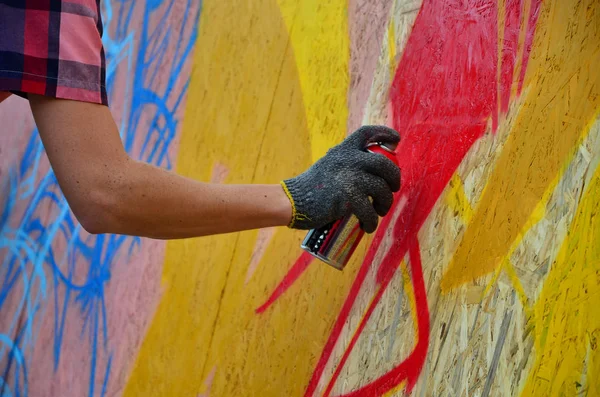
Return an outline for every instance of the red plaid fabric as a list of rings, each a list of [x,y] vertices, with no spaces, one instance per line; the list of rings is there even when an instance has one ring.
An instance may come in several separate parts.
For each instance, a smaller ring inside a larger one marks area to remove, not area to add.
[[[104,104],[108,104],[105,84],[105,57],[101,39],[103,26],[100,11],[100,0],[0,0],[0,91],[7,91],[25,97],[30,93],[52,97]]]

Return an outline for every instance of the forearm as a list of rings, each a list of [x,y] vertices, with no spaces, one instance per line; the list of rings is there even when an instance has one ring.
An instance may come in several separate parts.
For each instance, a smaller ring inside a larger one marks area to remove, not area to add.
[[[150,165],[132,160],[124,150],[116,126],[108,109],[103,106],[80,102],[56,100],[30,95],[31,107],[49,158],[61,188],[72,210],[85,229],[93,233],[116,233],[166,239],[192,237],[272,226],[287,225],[292,217],[291,204],[280,185],[222,185],[202,183]]]
[[[110,179],[118,185],[100,188],[94,201],[101,204],[88,211],[88,228],[96,232],[135,235],[163,239],[185,238],[275,226],[284,226],[289,224],[292,215],[291,204],[280,185],[232,185],[201,183],[144,163],[128,160],[119,172],[121,174]]]

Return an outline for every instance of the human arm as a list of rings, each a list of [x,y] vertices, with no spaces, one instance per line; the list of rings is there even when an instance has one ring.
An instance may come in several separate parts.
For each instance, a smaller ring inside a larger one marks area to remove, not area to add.
[[[106,106],[83,102],[63,100],[30,95],[30,103],[40,135],[60,186],[72,210],[84,228],[92,233],[109,233],[135,235],[163,239],[185,238],[275,226],[289,226],[303,230],[324,225],[349,213],[357,214],[366,232],[375,231],[379,216],[386,215],[392,203],[392,192],[400,188],[399,170],[388,158],[363,151],[366,144],[372,141],[383,141],[394,146],[400,138],[395,131],[382,127],[363,127],[337,146],[305,172],[278,185],[224,185],[199,182],[130,158],[124,149],[110,111]]]
[[[202,183],[130,158],[124,150],[116,125],[109,110],[106,106],[83,102],[60,100],[30,94],[30,103],[39,132],[59,184],[72,210],[84,228],[92,233],[109,233],[133,235],[162,239],[184,238],[274,226],[286,226],[291,220],[291,203],[280,185],[231,185]]]

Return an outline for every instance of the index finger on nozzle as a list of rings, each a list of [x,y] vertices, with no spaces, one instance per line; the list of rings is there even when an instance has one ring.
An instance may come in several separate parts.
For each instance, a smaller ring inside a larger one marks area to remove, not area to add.
[[[368,125],[360,128],[351,135],[349,139],[361,150],[371,143],[378,143],[383,144],[392,151],[395,150],[400,140],[400,134],[392,128],[380,125]]]

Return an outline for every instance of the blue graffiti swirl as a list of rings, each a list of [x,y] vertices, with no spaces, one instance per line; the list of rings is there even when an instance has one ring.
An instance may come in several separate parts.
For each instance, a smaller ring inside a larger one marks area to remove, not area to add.
[[[85,345],[83,349],[91,352],[87,365],[89,380],[88,397],[106,395],[115,343],[110,339],[105,294],[107,283],[119,281],[111,279],[111,271],[119,259],[122,263],[137,250],[142,249],[144,242],[141,238],[113,235],[91,236],[84,232],[71,212],[53,172],[43,167],[44,150],[36,129],[30,132],[30,137],[23,155],[0,180],[0,314],[0,397],[27,397],[29,388],[28,372],[41,329],[41,319],[47,311],[53,312],[52,344],[54,373],[60,370],[61,353],[65,344]],[[173,167],[169,152],[179,126],[178,112],[188,87],[188,77],[181,74],[189,59],[196,39],[200,8],[199,0],[105,0],[102,11],[105,28],[103,38],[107,62],[107,85],[110,102],[118,95],[123,106],[120,126],[121,138],[128,153],[138,159],[165,168]],[[65,342],[64,330],[76,315],[82,326],[79,340]],[[176,26],[167,24],[177,2],[188,10],[197,9],[197,13],[186,13]],[[140,9],[143,17],[140,22],[133,22]],[[149,125],[140,120],[151,120]],[[107,363],[101,369],[98,363]],[[134,143],[138,149],[134,154]]]

